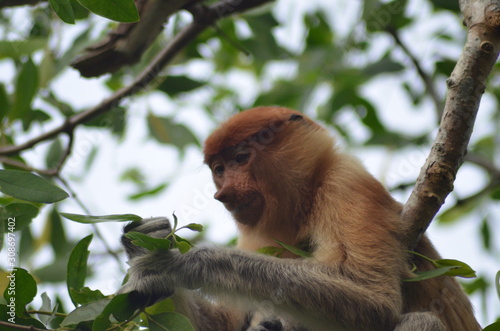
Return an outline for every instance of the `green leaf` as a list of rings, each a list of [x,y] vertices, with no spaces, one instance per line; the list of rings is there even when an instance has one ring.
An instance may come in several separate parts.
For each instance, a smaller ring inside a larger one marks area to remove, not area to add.
[[[94,223],[113,222],[136,221],[138,221],[142,219],[140,216],[132,214],[122,214],[110,215],[98,216],[84,215],[60,212],[60,215],[66,218],[79,223],[90,224]]]
[[[376,9],[379,4],[379,0],[366,0],[362,3],[364,3],[362,17],[363,20],[367,20],[373,13]]]
[[[29,112],[29,116],[26,116],[21,119],[23,125],[23,129],[24,131],[28,131],[33,123],[42,123],[52,118],[49,115],[43,111],[39,109],[34,109]]]
[[[62,221],[61,217],[57,210],[53,208],[48,216],[48,221],[50,225],[50,243],[55,254],[57,258],[64,258],[70,250],[72,245],[68,242],[65,230]]]
[[[162,249],[170,249],[172,243],[169,239],[155,238],[149,236],[143,233],[131,231],[124,234],[127,238],[131,240],[134,245],[138,246],[143,247],[149,250]]]
[[[483,245],[483,246],[487,251],[491,251],[492,247],[491,242],[491,230],[487,218],[484,218],[481,225],[480,232],[481,237]]]
[[[79,3],[90,11],[100,16],[113,20],[120,22],[128,23],[135,22],[139,21],[139,14],[133,0],[78,0]]]
[[[88,248],[93,237],[93,235],[89,235],[81,240],[73,249],[69,258],[67,270],[67,284],[68,292],[73,303],[76,307],[78,303],[77,298],[72,296],[72,289],[75,291],[80,291],[84,286],[85,281],[87,273],[87,262],[89,254]]]
[[[407,4],[407,0],[395,0],[385,3],[381,4],[375,8],[372,7],[372,12],[363,14],[367,31],[372,32],[382,31],[388,28],[400,29],[410,23],[411,21],[409,18],[405,17],[405,11]]]
[[[472,282],[462,283],[463,286],[466,293],[469,295],[479,292],[480,295],[484,296],[487,292],[489,289],[490,284],[490,280],[487,280],[483,277],[477,277],[479,278],[475,278]]]
[[[33,272],[41,282],[46,283],[54,283],[67,282],[68,255],[73,247],[71,246],[65,250],[63,258],[56,258],[52,263],[35,270]],[[58,254],[63,255],[63,252]]]
[[[498,271],[495,278],[495,286],[497,291],[497,295],[500,300],[500,271]]]
[[[19,59],[22,55],[28,55],[38,50],[42,49],[46,46],[48,39],[44,37],[34,38],[20,41],[0,41],[0,58],[7,57],[15,59]]]
[[[386,53],[378,62],[372,63],[367,66],[362,70],[362,74],[366,76],[367,79],[370,79],[380,74],[385,74],[397,72],[401,71],[406,68],[401,64],[392,60],[390,57],[390,53]]]
[[[125,129],[126,121],[127,116],[126,115],[127,109],[123,107],[115,107],[109,111],[90,120],[83,124],[86,126],[95,127],[100,127],[107,128],[111,129],[111,132],[118,137],[122,137]]]
[[[447,267],[452,267],[452,269],[444,275],[451,276],[456,276],[464,278],[472,278],[477,276],[474,270],[470,266],[465,263],[461,261],[450,259],[440,259],[434,261],[436,266],[440,268]]]
[[[59,165],[59,163],[61,160],[64,154],[62,145],[60,139],[55,139],[51,144],[45,158],[45,163],[47,168],[51,169],[54,168]]]
[[[437,74],[438,73],[440,73],[446,77],[450,77],[452,72],[456,65],[456,60],[444,59],[443,60],[435,62],[435,66]]]
[[[138,200],[142,198],[147,197],[154,196],[162,192],[168,185],[167,183],[163,183],[154,188],[135,194],[131,195],[127,198],[130,200]]]
[[[35,206],[31,204],[23,203],[11,203],[5,207],[5,219],[11,222],[5,222],[5,232],[19,231],[29,226],[33,219],[38,215],[39,209]],[[9,223],[13,223],[16,224],[12,227],[9,227]]]
[[[125,170],[120,177],[120,181],[128,181],[140,187],[144,185],[145,180],[146,176],[143,174],[142,170],[136,167],[132,167]]]
[[[312,254],[311,253],[300,249],[290,245],[284,243],[278,240],[274,239],[277,243],[289,251],[295,254],[304,258],[308,258],[312,256]]]
[[[53,51],[49,49],[45,49],[43,58],[39,66],[39,88],[45,89],[48,87],[50,82],[56,73],[55,62],[55,57]]]
[[[88,304],[85,304],[77,308],[71,312],[66,317],[61,323],[61,327],[66,327],[72,325],[76,325],[81,322],[88,321],[93,321],[102,313],[104,309],[109,303],[112,299],[101,299],[103,300],[94,301]]]
[[[500,200],[500,188],[498,188],[494,190],[490,195],[490,197],[494,200]]]
[[[38,88],[38,70],[30,57],[22,66],[18,74],[15,86],[14,99],[12,110],[9,114],[9,118],[14,119],[20,119],[27,116],[31,108],[31,104]]]
[[[332,30],[327,22],[325,15],[323,11],[306,16],[305,21],[307,27],[309,31],[307,36],[306,43],[308,48],[315,47],[331,47],[334,37]]]
[[[84,287],[79,290],[70,289],[72,299],[73,298],[75,298],[75,302],[76,301],[81,304],[85,304],[99,300],[104,299],[105,297],[100,290],[92,290],[88,287]]]
[[[459,1],[439,0],[431,0],[432,5],[433,4],[436,9],[443,9],[452,11],[456,13],[460,13],[459,2]]]
[[[295,81],[287,81],[282,80],[275,82],[274,87],[269,91],[265,93],[261,93],[257,98],[254,103],[255,107],[262,105],[271,105],[276,104],[295,109],[301,109],[300,104],[302,103],[304,94],[304,86]]]
[[[418,281],[439,276],[443,275],[450,276],[457,276],[465,278],[469,278],[476,277],[475,271],[471,267],[465,263],[457,260],[447,259],[442,259],[434,260],[426,256],[414,251],[408,251],[408,252],[428,261],[433,264],[436,269],[421,272],[416,271],[417,277],[409,279],[403,281]]]
[[[87,18],[89,15],[89,10],[86,9],[86,8],[79,4],[77,0],[70,0],[71,5],[73,10],[75,19],[77,20],[81,20]]]
[[[49,0],[49,2],[51,6],[56,13],[61,19],[63,21],[66,23],[70,24],[74,24],[75,22],[75,18],[72,5],[71,6],[70,0]]]
[[[16,316],[28,318],[30,317],[26,310],[26,305],[32,302],[37,292],[37,287],[34,279],[25,269],[19,268],[15,268],[11,271],[7,270],[7,286],[3,295],[8,305],[13,304],[15,307]]]
[[[11,108],[10,100],[4,84],[0,82],[0,123],[4,117],[8,114]]]
[[[28,226],[21,230],[21,238],[19,242],[19,247],[18,245],[17,249],[19,253],[19,260],[22,264],[25,260],[26,261],[31,259],[32,253],[34,250],[34,241],[31,229],[32,228]]]
[[[97,146],[93,145],[95,146],[92,146],[91,150],[88,155],[85,162],[85,166],[84,167],[86,171],[89,171],[94,161],[98,151],[99,150]]]
[[[165,144],[173,144],[182,151],[190,144],[194,144],[198,146],[199,142],[192,132],[182,124],[173,123],[170,118],[162,117],[158,117],[152,114],[148,114],[148,122],[149,130],[152,136],[159,142]]]
[[[181,253],[182,254],[184,254],[188,252],[192,247],[192,246],[189,242],[183,241],[177,241],[179,242],[175,242],[174,247],[178,249]]]
[[[92,327],[92,331],[103,331],[107,329],[112,323],[111,318],[112,317],[119,322],[124,321],[130,318],[140,307],[138,304],[138,300],[134,300],[135,292],[130,292],[132,293],[128,293],[117,295],[110,301],[103,311],[95,320]]]
[[[4,246],[6,229],[10,226],[15,225],[15,223],[8,224],[10,223],[8,222],[12,222],[12,221],[4,216],[5,215],[5,211],[4,207],[0,205],[0,253]],[[16,244],[13,237],[12,241],[12,245]],[[15,250],[12,246],[11,250]],[[16,247],[17,251],[20,248]],[[9,260],[9,264],[10,262],[12,260]]]
[[[157,89],[163,92],[172,97],[176,96],[181,93],[189,92],[202,86],[204,86],[204,82],[197,81],[185,76],[167,76],[160,84]]]
[[[454,268],[455,267],[450,266],[446,267],[438,268],[427,271],[419,272],[415,272],[416,276],[416,277],[405,279],[402,280],[405,282],[414,282],[428,279],[433,278],[444,275]]]
[[[178,313],[172,312],[167,312],[160,314],[156,315],[148,316],[148,325],[150,331],[163,331],[167,330],[184,331],[196,331],[187,317]]]
[[[379,119],[377,112],[374,106],[367,100],[361,97],[354,97],[353,104],[362,121],[372,132],[374,136],[386,134],[386,130],[384,126]]]
[[[257,248],[257,252],[265,255],[281,257],[284,252],[287,250],[283,247],[270,246],[266,246],[258,249]]]
[[[172,299],[171,298],[167,298],[157,302],[151,306],[145,308],[145,310],[148,314],[153,315],[162,313],[167,312],[174,312],[175,310],[175,305]]]
[[[480,203],[484,196],[478,196],[472,199],[468,199],[464,202],[458,203],[453,207],[445,211],[440,215],[438,217],[438,222],[441,224],[451,224],[459,220],[463,217],[475,211],[477,207]]]
[[[66,198],[69,196],[66,192],[42,178],[26,171],[10,170],[0,170],[0,191],[6,194],[19,199],[32,202],[49,203],[57,202]]]
[[[245,19],[253,33],[254,37],[246,40],[239,41],[243,48],[250,51],[254,61],[254,65],[256,65],[258,70],[262,68],[267,61],[272,61],[283,57],[290,54],[288,51],[279,46],[274,37],[273,33],[270,33],[273,29],[279,26],[279,23],[271,12],[266,12],[266,13],[259,15],[246,16]],[[229,46],[234,48],[234,44]]]
[[[174,220],[173,232],[175,232],[177,229],[178,223],[178,219],[174,212],[172,215]]]
[[[192,230],[192,231],[201,232],[203,231],[203,225],[195,223],[190,223],[190,224],[183,226],[180,228],[178,229],[186,228]]]
[[[500,331],[500,322],[495,322],[487,326],[482,330],[484,331]]]

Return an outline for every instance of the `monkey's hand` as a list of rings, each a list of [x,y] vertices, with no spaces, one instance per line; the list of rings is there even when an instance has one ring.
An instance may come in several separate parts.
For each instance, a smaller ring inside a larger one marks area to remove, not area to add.
[[[128,293],[136,290],[134,300],[138,300],[141,306],[149,306],[162,299],[171,296],[174,292],[174,281],[168,268],[164,267],[169,265],[170,261],[176,259],[176,256],[180,254],[177,250],[155,250],[144,255],[133,258],[128,262],[130,266],[127,283],[118,290],[117,294]]]
[[[168,263],[172,252],[165,250],[150,252],[145,248],[134,245],[131,240],[124,235],[132,231],[143,233],[155,238],[164,238],[172,232],[172,228],[168,219],[164,217],[156,217],[129,223],[124,229],[124,234],[121,239],[123,245],[129,258],[128,264],[130,265],[128,281],[119,290],[116,294],[129,293],[127,292],[137,291],[137,300],[144,306],[150,305],[159,300],[173,294],[173,287],[168,280],[168,275],[163,272],[162,264]]]
[[[130,260],[136,257],[146,255],[148,252],[148,250],[142,247],[137,246],[132,243],[130,239],[124,235],[131,231],[138,232],[145,234],[154,238],[165,238],[172,232],[172,228],[170,223],[168,219],[164,217],[153,217],[155,218],[144,219],[130,223],[124,227],[124,234],[121,238],[122,245],[123,245]]]

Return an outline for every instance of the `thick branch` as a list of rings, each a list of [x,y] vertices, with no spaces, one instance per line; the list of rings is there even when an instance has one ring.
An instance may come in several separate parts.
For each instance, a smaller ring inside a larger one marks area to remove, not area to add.
[[[204,30],[218,20],[236,13],[250,9],[271,1],[272,0],[225,0],[217,3],[209,7],[199,5],[193,8],[193,22],[176,36],[156,57],[148,67],[129,85],[116,92],[108,98],[102,101],[99,105],[70,117],[64,123],[57,127],[19,145],[7,146],[0,148],[0,155],[11,155],[30,148],[41,142],[55,137],[62,132],[71,133],[76,126],[104,113],[118,106],[121,101],[127,97],[135,94],[144,89],[152,81],[156,78],[164,67],[185,47],[190,43]]]
[[[84,54],[79,57],[71,64],[75,69],[79,70],[82,76],[89,77],[99,76],[106,73],[114,73],[123,67],[137,62],[141,57],[144,52],[155,40],[162,30],[165,22],[172,15],[185,5],[193,0],[143,0],[136,1],[141,19],[138,23],[122,23],[115,29],[109,33],[101,42],[88,48]]]
[[[421,170],[414,189],[403,210],[403,218],[406,228],[406,233],[405,237],[408,247],[413,248],[440,208],[448,194],[453,190],[453,184],[457,172],[464,160],[480,102],[481,96],[484,91],[487,78],[496,62],[500,49],[500,36],[499,31],[500,23],[500,1],[461,0],[460,4],[468,31],[466,44],[453,72],[447,82],[448,92],[444,111],[439,131],[434,141],[430,154]]]

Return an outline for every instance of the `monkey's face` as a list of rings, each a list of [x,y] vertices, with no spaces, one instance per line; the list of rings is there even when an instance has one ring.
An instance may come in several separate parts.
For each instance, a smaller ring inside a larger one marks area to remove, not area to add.
[[[246,225],[252,225],[257,223],[263,214],[265,203],[263,196],[252,173],[252,169],[251,165],[254,160],[256,154],[254,150],[247,148],[231,148],[212,159],[209,165],[212,171],[213,179],[217,189],[214,198],[222,202],[226,208],[231,212],[236,221]]]

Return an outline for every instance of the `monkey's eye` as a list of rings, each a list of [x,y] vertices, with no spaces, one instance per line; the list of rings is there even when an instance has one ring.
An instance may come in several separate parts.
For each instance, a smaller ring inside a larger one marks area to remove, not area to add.
[[[241,164],[245,162],[249,159],[250,155],[250,153],[240,153],[235,156],[235,161],[239,164]]]
[[[213,171],[216,175],[221,176],[224,172],[224,166],[220,165],[215,165],[217,166],[213,167]]]

